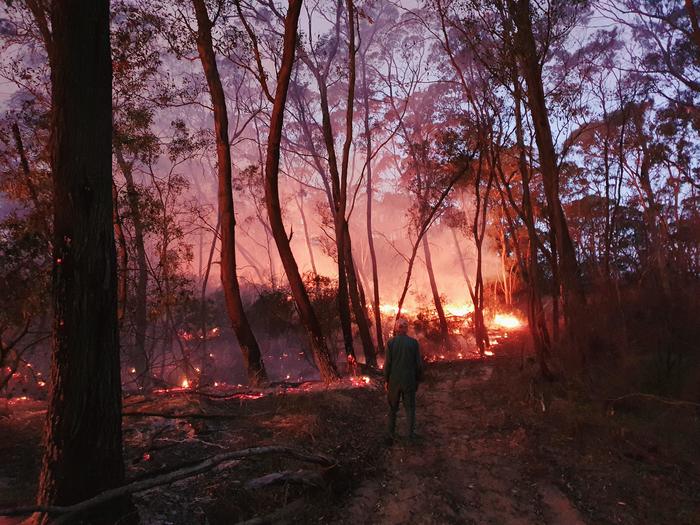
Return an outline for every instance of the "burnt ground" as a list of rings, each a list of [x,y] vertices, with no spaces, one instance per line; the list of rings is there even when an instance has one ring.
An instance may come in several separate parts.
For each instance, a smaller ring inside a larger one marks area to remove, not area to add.
[[[127,398],[125,410],[125,451],[128,477],[135,480],[226,451],[271,444],[289,445],[332,456],[338,463],[328,469],[277,454],[226,463],[202,474],[136,495],[135,500],[144,524],[227,524],[267,517],[250,523],[341,523],[608,524],[700,524],[700,424],[696,409],[643,403],[617,407],[614,415],[603,403],[547,392],[547,412],[542,412],[538,385],[533,396],[529,372],[519,356],[431,364],[418,396],[419,442],[409,442],[404,437],[390,447],[383,442],[386,406],[380,382],[373,379],[370,385],[346,383],[330,390],[317,385],[267,390],[262,398],[251,395],[223,400],[187,392],[164,393],[146,398]],[[36,402],[12,405],[10,415],[0,419],[0,508],[31,503],[38,471],[43,414]],[[249,480],[282,470],[318,474],[306,485],[288,482],[256,489],[246,485]],[[19,522],[1,518],[0,524]],[[406,422],[400,417],[399,432]]]

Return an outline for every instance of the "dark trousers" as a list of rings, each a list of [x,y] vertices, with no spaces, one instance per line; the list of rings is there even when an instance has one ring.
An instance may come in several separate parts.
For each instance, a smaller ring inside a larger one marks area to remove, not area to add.
[[[388,431],[390,436],[395,436],[396,419],[399,407],[400,400],[403,399],[404,408],[407,416],[410,436],[414,435],[415,431],[415,409],[416,405],[415,398],[416,394],[415,390],[406,390],[390,386],[388,393],[389,412]]]

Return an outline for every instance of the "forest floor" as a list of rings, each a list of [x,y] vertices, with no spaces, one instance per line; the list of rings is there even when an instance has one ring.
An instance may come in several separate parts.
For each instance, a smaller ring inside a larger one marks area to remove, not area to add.
[[[336,458],[334,467],[320,467],[283,455],[266,455],[224,463],[202,474],[137,494],[134,498],[144,524],[167,524],[282,523],[375,524],[700,524],[700,423],[696,409],[626,404],[612,414],[602,403],[553,394],[543,413],[536,388],[533,400],[531,372],[514,349],[509,356],[505,346],[497,357],[481,360],[431,363],[417,397],[419,441],[401,438],[392,445],[385,444],[386,402],[380,380],[346,382],[331,389],[309,384],[219,398],[187,392],[169,392],[147,397],[130,397],[125,402],[125,452],[129,479],[142,478],[227,451],[272,444],[289,445]],[[41,454],[40,438],[44,415],[41,404],[29,401],[12,405],[10,414],[0,419],[0,509],[32,502]],[[256,489],[249,481],[273,472],[296,473],[305,483],[285,482]],[[401,414],[397,429],[405,434],[405,419]],[[0,525],[13,524],[20,521],[0,518]]]

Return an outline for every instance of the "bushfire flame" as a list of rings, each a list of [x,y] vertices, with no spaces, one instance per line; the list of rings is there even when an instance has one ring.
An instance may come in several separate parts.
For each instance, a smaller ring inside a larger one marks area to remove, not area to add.
[[[494,318],[494,324],[501,328],[508,329],[513,329],[518,328],[523,324],[518,318],[511,314],[497,313]]]
[[[447,315],[457,317],[462,317],[466,316],[474,311],[474,307],[473,304],[467,304],[449,303],[444,305],[444,310]]]

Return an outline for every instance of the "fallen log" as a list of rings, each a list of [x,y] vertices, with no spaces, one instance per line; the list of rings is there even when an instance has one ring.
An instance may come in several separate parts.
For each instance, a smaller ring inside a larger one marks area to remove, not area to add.
[[[203,473],[225,462],[268,454],[283,454],[299,460],[328,467],[334,466],[337,462],[332,458],[322,453],[312,453],[286,446],[275,445],[251,448],[219,454],[211,457],[191,466],[174,470],[165,474],[137,481],[105,491],[91,498],[69,506],[31,506],[6,509],[0,509],[0,516],[20,516],[38,513],[60,516],[52,523],[57,525],[65,523],[77,514],[121,497],[144,491]]]
[[[302,484],[308,486],[319,487],[323,486],[323,476],[319,471],[305,470],[301,469],[296,471],[289,470],[271,473],[251,480],[245,483],[244,487],[249,490],[253,490],[263,488],[270,486],[289,482]]]

